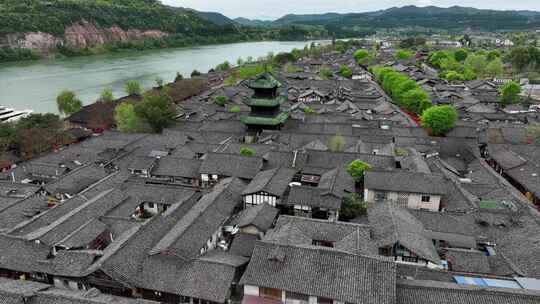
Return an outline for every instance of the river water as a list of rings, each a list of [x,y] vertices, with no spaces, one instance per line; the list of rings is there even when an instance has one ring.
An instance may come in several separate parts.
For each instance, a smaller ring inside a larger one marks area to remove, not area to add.
[[[173,80],[178,71],[188,77],[194,69],[204,72],[227,60],[233,63],[240,57],[245,59],[249,56],[255,58],[266,55],[270,52],[277,53],[303,47],[310,42],[271,42],[252,42],[194,47],[101,55],[95,56],[0,65],[0,105],[8,106],[18,110],[29,109],[39,112],[57,112],[55,99],[59,92],[65,89],[75,91],[78,97],[86,104],[94,102],[104,88],[109,87],[113,89],[116,98],[124,96],[124,85],[126,81],[133,79],[140,81],[145,88],[155,87],[155,80],[158,76],[169,82]]]

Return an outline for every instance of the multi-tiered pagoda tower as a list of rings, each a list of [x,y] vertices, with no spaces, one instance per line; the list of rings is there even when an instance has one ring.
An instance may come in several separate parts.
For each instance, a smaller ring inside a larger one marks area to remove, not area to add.
[[[259,75],[248,83],[248,87],[254,90],[254,95],[244,102],[251,108],[251,114],[241,117],[241,121],[248,127],[248,133],[255,136],[265,129],[279,129],[287,119],[289,114],[281,111],[280,105],[287,100],[287,97],[278,94],[278,88],[281,87],[281,83],[269,72],[266,72]]]

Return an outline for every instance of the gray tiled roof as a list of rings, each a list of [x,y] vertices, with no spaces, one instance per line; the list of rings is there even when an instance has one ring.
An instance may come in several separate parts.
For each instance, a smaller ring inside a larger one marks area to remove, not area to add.
[[[58,177],[64,175],[68,171],[68,167],[61,167],[56,164],[41,163],[35,162],[30,162],[22,165],[22,170],[28,174],[36,176],[43,176]]]
[[[155,176],[177,177],[190,178],[200,178],[199,171],[202,161],[197,159],[180,158],[172,157],[166,156],[168,157],[163,157],[158,160],[156,165],[152,170],[151,174]]]
[[[402,171],[366,171],[364,179],[364,188],[372,190],[382,190],[400,192],[419,193],[443,195],[446,193],[445,185],[446,181],[442,176],[430,174]]]
[[[266,203],[263,203],[256,206],[248,207],[239,214],[232,224],[237,225],[241,228],[254,225],[253,226],[257,227],[260,231],[265,232],[271,227],[275,219],[279,212],[279,210],[273,207]]]
[[[490,264],[489,266],[488,258],[485,253],[480,251],[474,250],[458,249],[452,248],[448,248],[444,250],[445,257],[450,263],[450,269],[457,272],[478,273],[488,274],[491,273]]]
[[[300,205],[313,207],[324,208],[332,210],[338,210],[341,206],[342,198],[339,197],[330,192],[328,189],[324,189],[316,187],[306,186],[295,186],[291,187],[287,202],[282,202],[282,204],[291,205]]]
[[[131,163],[128,167],[128,169],[133,170],[150,170],[155,164],[157,160],[155,157],[151,157],[146,155],[144,156],[140,156],[134,157]]]
[[[322,220],[300,217],[282,215],[279,218],[274,229],[268,232],[263,239],[266,242],[295,245],[311,246],[314,241],[320,241],[331,242],[335,248],[339,250],[357,254],[370,255],[376,255],[377,251],[375,244],[371,239],[370,234],[371,226],[341,222],[331,222],[326,220]]]
[[[356,153],[344,153],[346,152],[337,153],[322,151],[316,151],[312,150],[307,152],[308,158],[307,166],[311,167],[331,169],[338,167],[342,167],[357,159],[359,159],[370,164],[375,168],[382,169],[391,169],[395,167],[395,162],[393,157],[388,156],[368,154]]]
[[[407,209],[397,206],[390,202],[381,202],[375,204],[368,209],[368,215],[370,224],[373,230],[373,237],[379,246],[392,246],[398,242],[403,246],[416,254],[420,257],[437,264],[441,261],[437,251],[434,246],[432,240],[427,236],[422,223],[415,218]]]
[[[34,195],[24,199],[20,200],[16,200],[11,203],[4,206],[0,209],[0,230],[7,230],[12,229],[17,226],[17,225],[29,220],[34,216],[49,209],[44,197],[38,195]]]
[[[516,153],[510,150],[502,148],[498,148],[498,149],[494,151],[490,151],[490,157],[494,160],[505,170],[511,169],[522,165],[528,161]]]
[[[255,247],[252,258],[239,284],[281,289],[302,294],[328,298],[343,302],[373,304],[395,304],[395,282],[396,268],[393,262],[327,249],[280,245],[258,242]]]
[[[262,159],[258,157],[248,157],[234,154],[212,153],[208,153],[205,157],[199,171],[202,174],[215,174],[228,177],[236,177],[246,179],[253,179],[262,168]]]
[[[531,304],[540,302],[540,293],[533,291],[528,291],[516,289],[470,286],[459,285],[450,283],[445,283],[430,281],[413,281],[399,280],[397,286],[397,304],[431,304],[435,303],[442,304]]]
[[[255,244],[258,240],[258,236],[251,234],[239,233],[235,235],[231,245],[230,244],[229,252],[238,256],[251,257]]]
[[[242,194],[245,195],[252,194],[260,192],[266,192],[273,195],[278,197],[282,197],[296,173],[298,170],[282,167],[276,168],[259,172],[248,185]]]
[[[95,218],[90,220],[86,223],[82,225],[58,243],[58,244],[67,248],[79,248],[87,246],[91,242],[96,239],[96,237],[103,233],[107,229],[107,225]]]
[[[90,303],[101,304],[108,304],[112,303],[123,304],[157,304],[157,302],[146,300],[121,297],[102,294],[98,290],[94,289],[87,291],[76,291],[57,288],[51,285],[29,281],[13,280],[1,278],[0,281],[0,302],[7,304],[86,304]]]
[[[458,234],[470,236],[474,236],[474,223],[469,219],[471,218],[461,213],[439,212],[424,211],[422,210],[409,210],[409,212],[415,216],[424,226],[424,229],[439,232]]]
[[[212,191],[201,198],[189,212],[185,214],[183,218],[148,252],[152,255],[160,254],[179,257],[188,260],[197,256],[200,250],[224,222],[231,216],[233,211],[240,202],[240,194],[245,186],[243,182],[235,178],[228,178],[216,185]]]
[[[40,228],[25,235],[26,240],[39,240],[43,243],[50,245],[53,245],[62,240],[74,231],[89,221],[89,219],[93,219],[106,214],[110,210],[123,202],[126,198],[125,194],[119,190],[113,189],[106,191],[78,206],[74,209],[60,217],[48,225]]]
[[[319,183],[318,187],[322,189],[326,189],[334,195],[341,198],[351,193],[355,192],[355,183],[350,174],[346,171],[344,166],[340,166],[336,168],[322,174]]]
[[[195,259],[187,261],[182,258],[171,255],[166,256],[160,254],[148,255],[156,245],[168,234],[172,231],[176,234],[176,226],[194,207],[197,202],[196,197],[172,206],[165,212],[158,215],[143,224],[140,230],[129,239],[121,249],[105,261],[101,269],[108,275],[118,281],[131,286],[171,293],[215,302],[222,303],[230,296],[230,288],[237,271],[236,267],[223,263],[212,262]],[[206,239],[207,233],[201,230],[200,236],[196,227],[188,234],[199,239]],[[241,193],[238,189],[228,189],[235,193]],[[218,207],[215,212],[220,212]]]
[[[108,175],[108,172],[102,167],[94,165],[89,166],[81,167],[58,179],[48,184],[44,187],[46,191],[54,195],[60,193],[67,193],[71,195],[76,194],[102,179]]]

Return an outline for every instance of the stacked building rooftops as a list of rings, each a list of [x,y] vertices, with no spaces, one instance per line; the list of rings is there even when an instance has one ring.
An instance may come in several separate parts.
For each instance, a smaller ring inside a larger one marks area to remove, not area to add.
[[[355,80],[322,80],[317,77],[318,62],[302,61],[303,75],[265,74],[232,87],[219,87],[190,97],[179,105],[183,114],[176,125],[159,134],[128,134],[110,131],[21,164],[5,174],[0,186],[0,277],[0,298],[19,303],[102,303],[205,302],[280,303],[291,300],[309,303],[524,303],[539,303],[540,255],[540,223],[533,202],[538,202],[538,146],[523,127],[473,123],[464,116],[458,127],[445,137],[430,137],[425,130],[411,123],[402,111],[387,100],[366,70],[354,69]],[[432,85],[440,103],[466,104],[476,90],[491,90],[482,83],[465,84],[470,88],[445,87],[438,79],[421,80],[421,71],[404,66],[399,68],[416,76],[423,85]],[[352,178],[350,164],[358,159],[371,165],[361,181]],[[349,64],[351,54],[325,54],[330,62]],[[250,117],[274,119],[286,112],[277,125],[256,124]],[[225,93],[231,101],[223,107],[214,104],[212,96]],[[228,112],[233,105],[242,108],[240,113]]]

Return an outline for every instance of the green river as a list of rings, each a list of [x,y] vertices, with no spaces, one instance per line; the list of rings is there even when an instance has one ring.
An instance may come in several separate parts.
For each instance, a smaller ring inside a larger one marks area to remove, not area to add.
[[[101,91],[107,87],[112,88],[116,97],[124,96],[124,82],[133,79],[138,80],[146,88],[154,87],[156,77],[161,77],[167,82],[172,81],[178,71],[188,77],[194,69],[205,72],[228,59],[232,64],[240,57],[245,59],[249,56],[255,58],[266,55],[270,52],[277,53],[303,47],[310,42],[271,42],[251,42],[172,49],[156,50],[140,52],[122,53],[54,60],[48,60],[0,65],[0,105],[6,106],[20,110],[30,109],[36,112],[57,112],[55,99],[59,92],[65,89],[73,90],[85,104],[93,102],[98,98]]]

